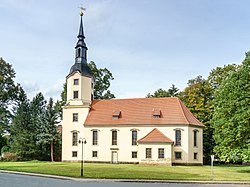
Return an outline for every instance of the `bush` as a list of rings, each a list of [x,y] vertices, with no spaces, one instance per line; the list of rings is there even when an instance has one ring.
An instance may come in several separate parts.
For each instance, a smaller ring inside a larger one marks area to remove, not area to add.
[[[18,156],[14,153],[9,152],[5,152],[4,154],[3,152],[2,159],[4,161],[17,161],[18,160]]]
[[[2,154],[6,152],[9,152],[10,148],[10,147],[6,145],[2,147],[1,152]]]

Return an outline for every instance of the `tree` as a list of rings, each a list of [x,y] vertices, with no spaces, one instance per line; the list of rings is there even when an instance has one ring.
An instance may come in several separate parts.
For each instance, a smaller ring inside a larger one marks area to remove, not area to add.
[[[15,72],[11,65],[3,60],[4,59],[0,58],[0,135],[1,135],[9,129],[9,124],[12,116],[11,111],[11,107],[9,107],[16,103],[15,102],[17,98],[16,97],[18,90],[19,87],[14,83],[15,73]]]
[[[241,65],[236,72],[232,72],[227,79],[223,81],[216,95],[215,101],[216,105],[215,110],[213,117],[212,122],[214,129],[214,137],[216,144],[214,150],[217,155],[224,161],[231,161],[229,160],[237,161],[238,159],[246,162],[250,162],[250,95],[249,97],[250,89],[250,52],[248,52],[245,59]]]
[[[170,95],[168,91],[164,90],[161,88],[160,88],[153,93],[155,94],[152,94],[148,93],[146,97],[149,98],[156,97],[154,98],[165,97],[170,97]]]
[[[175,86],[173,83],[172,85],[168,90],[169,95],[172,97],[177,97],[179,93],[178,94],[179,89],[176,87]]]
[[[112,73],[106,68],[102,68],[98,69],[96,65],[92,60],[88,65],[91,70],[93,75],[95,79],[94,94],[94,98],[97,99],[110,99],[115,98],[114,94],[112,94],[110,90],[108,90],[110,86],[110,81],[114,79]]]
[[[186,87],[184,91],[180,93],[179,97],[194,115],[205,125],[204,129],[203,138],[203,148],[205,159],[205,163],[209,163],[210,159],[210,156],[213,152],[214,143],[213,138],[213,130],[211,126],[210,121],[212,117],[213,109],[213,90],[211,86],[208,81],[202,78],[202,76],[198,76],[194,79],[192,79],[188,81],[188,87]]]
[[[54,103],[52,98],[50,98],[48,104],[46,108],[45,116],[45,120],[40,129],[41,129],[39,134],[38,135],[38,142],[42,144],[49,144],[50,146],[50,152],[51,160],[53,163],[54,159],[54,145],[55,141],[59,139],[59,135],[58,134],[56,125],[58,122],[57,120],[59,116],[55,108]]]

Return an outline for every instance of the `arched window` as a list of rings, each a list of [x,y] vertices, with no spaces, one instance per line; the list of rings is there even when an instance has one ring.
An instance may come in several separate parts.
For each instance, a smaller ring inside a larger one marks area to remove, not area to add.
[[[176,130],[175,133],[175,145],[177,146],[181,146],[181,130]]]

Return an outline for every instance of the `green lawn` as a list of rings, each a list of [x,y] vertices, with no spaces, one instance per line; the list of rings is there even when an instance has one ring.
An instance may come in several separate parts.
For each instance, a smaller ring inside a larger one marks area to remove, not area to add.
[[[181,180],[212,180],[211,170],[211,166],[171,166],[173,167],[165,166],[152,166],[142,165],[120,164],[112,165],[114,164],[84,164],[84,176],[88,178],[107,178],[136,179],[140,179]],[[3,170],[21,171],[28,172],[48,174],[65,176],[76,177],[80,177],[80,163],[52,162],[44,162],[32,161],[30,162],[0,162],[0,169]],[[224,180],[228,181],[232,180],[237,181],[250,181],[250,167],[245,166],[214,166],[213,171],[213,180]]]

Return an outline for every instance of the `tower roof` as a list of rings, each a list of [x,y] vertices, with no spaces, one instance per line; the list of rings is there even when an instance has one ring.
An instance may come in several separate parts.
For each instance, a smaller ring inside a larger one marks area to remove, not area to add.
[[[75,62],[73,66],[71,68],[69,73],[67,77],[71,75],[76,72],[80,72],[82,76],[93,77],[92,73],[89,67],[88,68],[87,59],[87,51],[88,49],[84,40],[85,39],[83,25],[83,17],[82,19],[83,14],[81,11],[80,16],[81,16],[80,23],[79,32],[78,37],[77,35],[78,40],[76,44],[75,51]]]

